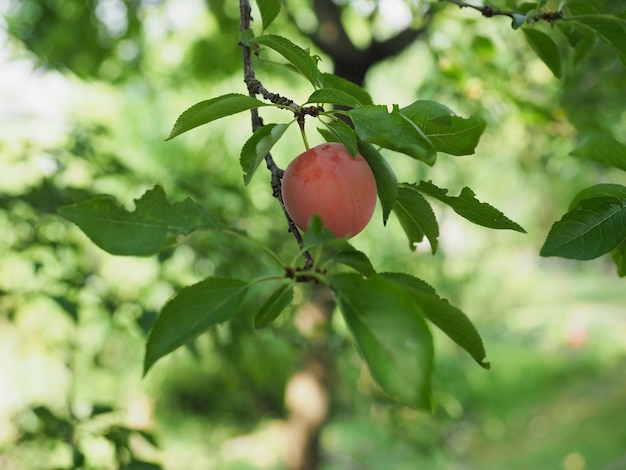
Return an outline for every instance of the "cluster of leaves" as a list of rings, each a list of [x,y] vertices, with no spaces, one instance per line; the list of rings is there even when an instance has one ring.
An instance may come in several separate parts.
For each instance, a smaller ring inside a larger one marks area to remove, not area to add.
[[[591,260],[610,252],[617,267],[617,272],[620,277],[626,276],[626,187],[615,184],[600,184],[581,190],[572,200],[567,213],[553,225],[540,252],[541,256],[556,256],[577,260]],[[522,28],[526,39],[531,47],[557,78],[563,77],[564,65],[570,56],[572,62],[576,64],[600,41],[614,52],[622,65],[626,67],[626,10],[616,15],[607,14],[601,11],[597,2],[572,0],[557,9],[553,18],[550,34],[537,28],[526,27]],[[603,135],[592,135],[584,138],[570,154],[575,157],[585,159],[611,167],[626,170],[626,145],[609,136]],[[547,0],[540,0],[536,5],[525,4],[527,11],[519,24],[513,21],[513,28],[534,21],[541,12],[546,10]]]
[[[331,288],[352,336],[376,381],[386,393],[405,404],[429,408],[433,354],[432,337],[427,321],[439,328],[483,367],[489,368],[482,340],[468,317],[441,297],[424,281],[406,273],[377,273],[365,253],[356,250],[345,240],[338,240],[327,234],[318,219],[303,237],[295,260],[288,264],[276,253],[261,245],[278,267],[275,275],[249,280],[212,276],[182,289],[166,303],[149,333],[143,370],[146,374],[155,362],[214,326],[238,315],[248,289],[257,284],[267,285],[264,304],[260,305],[254,321],[257,328],[271,324],[293,301],[296,282],[314,282]],[[287,38],[272,34],[256,35],[250,30],[243,30],[240,37],[241,44],[260,57],[269,51],[283,57],[288,68],[309,82],[313,90],[307,101],[298,105],[277,95],[262,92],[265,102],[250,95],[231,93],[199,102],[183,112],[174,125],[168,139],[229,115],[270,106],[285,110],[293,116],[288,122],[273,122],[257,128],[243,146],[239,159],[245,185],[250,182],[259,166],[292,123],[299,123],[304,134],[303,120],[309,114],[318,118],[320,134],[328,141],[341,142],[352,155],[362,154],[374,172],[384,225],[393,211],[408,238],[410,250],[426,238],[434,254],[438,248],[439,225],[427,197],[440,201],[466,219],[484,227],[524,232],[523,228],[490,205],[477,199],[473,190],[466,186],[457,197],[430,181],[400,182],[383,152],[399,153],[425,165],[434,165],[439,154],[461,156],[473,154],[486,125],[480,117],[461,118],[445,105],[433,101],[419,100],[402,107],[377,105],[365,90],[340,77],[319,71],[316,57]],[[150,256],[168,247],[180,237],[198,230],[214,230],[257,242],[209,213],[191,198],[171,205],[163,189],[157,185],[136,201],[136,210],[130,213],[109,196],[100,196],[62,208],[59,213],[79,226],[99,247],[115,255]],[[626,191],[618,185],[601,185],[582,192],[573,202],[572,209],[552,230],[541,254],[587,259],[612,250],[624,272],[624,206]],[[600,18],[583,14],[569,18],[561,30],[576,48],[592,34],[616,49],[622,42],[620,17]],[[560,49],[545,32],[524,27],[525,37],[557,77],[562,69]],[[257,1],[265,30],[281,11],[279,0]],[[316,253],[314,265],[301,268],[296,264],[303,253]],[[591,159],[598,148],[597,141],[577,149]],[[538,12],[529,10],[524,17],[525,24],[532,23]],[[623,153],[621,144],[610,141],[618,160]]]
[[[83,448],[83,442],[93,435],[102,436],[115,447],[115,462],[118,468],[125,470],[160,470],[162,466],[143,460],[136,455],[130,440],[135,435],[140,436],[153,447],[159,447],[153,435],[147,431],[134,429],[115,424],[103,424],[102,419],[114,411],[111,407],[95,405],[87,416],[79,417],[70,411],[69,416],[63,416],[47,407],[39,405],[34,407],[28,411],[35,417],[36,425],[24,424],[29,421],[23,416],[17,420],[20,425],[21,431],[19,443],[34,442],[53,445],[62,441],[72,448],[72,463],[66,468],[77,469],[89,467],[88,459]]]
[[[489,367],[481,338],[465,314],[442,298],[426,282],[404,273],[377,273],[366,255],[356,250],[345,240],[333,239],[318,222],[304,236],[300,253],[316,251],[315,264],[309,269],[297,268],[298,256],[293,263],[284,262],[277,254],[264,247],[278,266],[276,275],[246,281],[239,279],[212,276],[194,285],[183,288],[163,308],[147,339],[144,373],[159,359],[192,340],[208,329],[237,315],[248,290],[258,283],[280,284],[267,289],[266,300],[259,308],[255,321],[256,327],[268,326],[293,301],[295,283],[306,281],[324,284],[334,291],[339,306],[355,341],[376,380],[389,395],[408,405],[430,407],[430,379],[433,361],[432,335],[426,321],[430,321],[464,349],[483,367]],[[298,105],[279,99],[267,102],[244,94],[230,93],[195,104],[179,117],[170,133],[169,140],[197,127],[236,113],[269,106],[285,109],[294,116],[314,105],[322,136],[327,140],[342,142],[351,154],[361,153],[373,169],[385,224],[393,211],[406,233],[411,250],[426,237],[434,254],[438,246],[439,226],[433,211],[425,196],[442,202],[467,219],[485,227],[525,231],[495,208],[478,200],[471,188],[464,188],[458,197],[430,182],[399,183],[391,166],[382,153],[383,149],[403,154],[426,165],[434,165],[438,152],[458,156],[473,154],[486,122],[480,117],[462,118],[440,103],[421,100],[404,107],[376,105],[365,90],[337,76],[320,72],[315,57],[286,38],[274,35],[255,36],[248,30],[242,33],[241,42],[261,55],[269,49],[283,56],[288,67],[309,81],[314,90],[306,102]],[[181,235],[187,235],[196,230],[214,230],[255,241],[245,234],[228,226],[191,199],[171,204],[161,186],[156,186],[136,201],[136,210],[130,213],[109,196],[100,196],[59,209],[61,214],[76,224],[101,248],[115,255],[150,256],[170,246]],[[299,121],[296,116],[286,123],[270,123],[256,130],[243,146],[240,158],[246,184],[250,182],[259,165],[292,123]],[[271,23],[273,13],[259,2],[265,28]],[[337,106],[342,108],[324,112],[323,106]]]
[[[581,190],[570,203],[569,209],[560,220],[554,223],[540,252],[541,256],[556,256],[577,260],[589,260],[610,253],[617,267],[619,277],[626,277],[626,186],[617,184],[601,183]],[[586,159],[626,171],[626,145],[612,138],[600,135],[595,135],[585,139],[570,154],[576,157]]]
[[[541,0],[535,3],[524,3],[521,8],[522,13],[514,14],[512,26],[515,30],[525,24],[521,29],[529,45],[557,78],[562,78],[565,65],[569,57],[576,63],[600,41],[614,51],[622,64],[626,64],[626,11],[618,15],[610,15],[599,11],[594,2],[575,0],[566,2],[554,11],[547,8],[548,0]],[[549,31],[544,31],[536,22],[538,18],[543,18],[552,26]]]

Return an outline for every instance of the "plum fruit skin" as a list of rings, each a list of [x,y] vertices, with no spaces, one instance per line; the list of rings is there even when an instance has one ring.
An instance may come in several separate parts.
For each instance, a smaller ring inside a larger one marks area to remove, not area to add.
[[[282,195],[286,210],[296,225],[306,231],[313,215],[318,215],[326,227],[337,237],[351,237],[361,232],[370,221],[376,205],[376,182],[371,169],[365,159],[359,154],[353,158],[341,143],[324,143],[309,149],[294,159],[285,170],[282,182]]]

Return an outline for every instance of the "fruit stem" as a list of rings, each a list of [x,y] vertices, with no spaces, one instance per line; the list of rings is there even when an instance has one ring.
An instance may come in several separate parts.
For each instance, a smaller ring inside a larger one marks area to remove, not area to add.
[[[300,130],[304,144],[306,150],[310,150],[310,146],[307,139],[305,129],[305,123],[304,114],[301,114],[297,116],[297,120]]]

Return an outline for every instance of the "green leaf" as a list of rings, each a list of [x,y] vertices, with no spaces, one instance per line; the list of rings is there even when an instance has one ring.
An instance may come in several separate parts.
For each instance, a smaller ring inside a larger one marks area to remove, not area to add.
[[[622,64],[626,66],[626,18],[617,16],[598,14],[591,14],[589,15],[582,15],[564,19],[564,21],[570,21],[589,29],[593,30],[617,55]]]
[[[622,201],[626,202],[626,187],[621,185],[603,183],[605,184],[598,184],[581,190],[573,199],[570,203],[569,208],[570,211],[574,209],[583,201],[587,199],[602,198],[609,199],[613,197],[618,204]]]
[[[59,214],[76,224],[94,243],[104,250],[115,255],[140,256],[150,256],[172,245],[178,235],[187,235],[197,229],[215,229],[220,227],[216,218],[210,216],[200,204],[188,198],[172,205],[166,199],[165,193],[162,187],[156,186],[136,201],[136,211],[128,212],[111,196],[98,196],[82,202],[62,207],[58,210]]]
[[[308,99],[306,103],[326,103],[343,106],[350,108],[357,108],[362,106],[360,102],[353,96],[341,90],[327,88],[323,88],[313,92]]]
[[[519,13],[513,13],[512,16],[512,21],[511,25],[512,29],[516,30],[518,29],[525,23],[527,15]]]
[[[412,121],[405,116],[396,108],[390,113],[385,106],[370,105],[350,110],[348,113],[354,124],[358,137],[363,141],[405,154],[413,158],[421,160],[430,165],[434,164],[436,157],[436,151],[433,145],[420,128]]]
[[[507,229],[517,231],[523,233],[527,233],[521,226],[507,218],[502,212],[490,205],[476,199],[475,194],[470,188],[464,187],[458,197],[447,196],[448,190],[436,187],[432,182],[421,181],[415,188],[425,194],[435,198],[450,206],[455,212],[475,224],[489,228],[498,229]]]
[[[350,250],[343,250],[337,253],[333,256],[333,260],[338,263],[343,264],[352,268],[364,276],[368,277],[375,273],[375,271],[368,257],[362,252],[355,249]]]
[[[334,251],[343,249],[349,245],[346,238],[336,238],[333,233],[323,225],[322,219],[316,214],[314,214],[309,223],[308,230],[302,233],[303,243],[303,249],[310,250],[314,248],[320,248]]]
[[[253,45],[252,40],[255,36],[254,33],[251,29],[248,29],[241,31],[239,35],[239,40],[241,44],[245,46],[250,48],[254,47],[254,43]]]
[[[617,273],[619,277],[626,277],[626,239],[611,252],[611,256],[615,264],[617,269]]]
[[[613,250],[626,239],[626,200],[617,200],[613,197],[604,198],[600,197],[578,201],[576,208],[566,213],[562,218],[553,225],[540,252],[540,256],[557,256],[569,259],[588,260],[596,258]]]
[[[385,158],[370,144],[359,140],[358,145],[359,152],[368,163],[374,174],[377,186],[377,193],[381,204],[383,219],[383,224],[386,224],[390,213],[393,208],[398,195],[398,183],[397,178],[393,170]]]
[[[328,131],[322,129],[318,129],[327,141],[338,142],[342,143],[353,157],[358,154],[358,148],[357,139],[353,129],[341,119],[336,119],[330,122],[324,124],[328,127]]]
[[[331,289],[335,292],[337,302],[358,348],[374,379],[387,394],[406,405],[429,409],[431,405],[431,378],[433,367],[433,348],[432,335],[412,298],[413,290],[376,275],[366,279],[355,273],[343,273],[329,277]]]
[[[431,246],[431,250],[434,255],[438,246],[439,227],[434,213],[430,205],[418,191],[414,186],[401,184],[398,189],[398,197],[394,206],[394,211],[401,225],[409,240],[409,245],[411,250],[416,250],[416,244],[422,241],[424,234],[428,239]]]
[[[336,75],[327,73],[323,73],[321,76],[322,84],[323,88],[330,88],[342,91],[355,98],[362,105],[373,105],[373,100],[367,91],[350,81]]]
[[[419,100],[399,111],[422,129],[437,151],[457,156],[473,154],[486,125],[486,121],[479,117],[461,118],[447,107],[435,101]]]
[[[257,4],[259,8],[263,25],[263,29],[267,29],[272,22],[273,22],[280,12],[281,8],[281,0],[257,0]]]
[[[247,284],[240,280],[220,277],[210,277],[196,284],[183,288],[166,303],[151,330],[147,339],[144,367],[144,376],[156,361],[193,339],[213,326],[229,319],[239,311],[247,289]]]
[[[285,58],[297,71],[311,82],[313,86],[317,88],[321,87],[321,75],[317,65],[317,60],[311,56],[309,52],[303,49],[286,38],[275,35],[266,35],[254,38],[254,42],[265,46],[277,52]]]
[[[264,328],[274,321],[292,302],[294,294],[293,283],[289,282],[281,285],[272,292],[258,311],[255,317],[255,328]]]
[[[597,42],[597,36],[593,30],[579,26],[575,23],[571,22],[558,21],[556,25],[566,38],[573,51],[572,52],[572,59],[574,64],[578,64],[582,58],[586,55]]]
[[[261,127],[255,131],[253,135],[247,140],[242,149],[240,157],[240,164],[244,172],[244,183],[248,185],[259,165],[271,149],[282,136],[288,127],[288,124],[275,124],[271,123]]]
[[[440,298],[432,287],[424,281],[408,274],[402,273],[380,273],[383,277],[395,283],[412,289],[412,300],[418,305],[423,316],[435,325],[459,346],[469,353],[475,361],[485,369],[490,369],[490,363],[486,361],[486,354],[483,342],[476,328],[467,316],[459,309],[449,304],[447,300]]]
[[[610,137],[602,135],[595,135],[586,138],[569,154],[574,156],[583,158],[617,168],[626,171],[626,145]]]
[[[562,66],[561,55],[557,44],[548,34],[533,28],[524,28],[522,30],[528,43],[538,56],[548,67],[557,78],[562,78]]]
[[[232,93],[197,103],[182,113],[177,120],[169,136],[166,140],[170,140],[192,129],[218,119],[251,109],[268,105],[252,97],[240,94]]]

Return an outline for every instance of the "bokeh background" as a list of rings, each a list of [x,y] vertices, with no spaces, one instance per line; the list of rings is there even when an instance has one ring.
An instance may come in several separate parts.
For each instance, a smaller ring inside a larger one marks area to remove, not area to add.
[[[172,141],[164,142],[176,117],[192,103],[230,92],[245,93],[238,44],[239,13],[236,2],[152,0],[134,1],[0,0],[0,469],[74,468],[83,458],[85,468],[281,469],[284,461],[284,386],[302,358],[292,335],[294,313],[305,296],[304,291],[274,328],[253,332],[243,320],[224,325],[164,359],[142,379],[144,337],[161,306],[177,289],[213,274],[250,278],[267,272],[267,258],[253,246],[214,234],[195,234],[154,258],[114,257],[98,249],[79,230],[56,214],[56,208],[100,193],[113,195],[130,210],[144,191],[160,183],[173,201],[189,196],[278,252],[296,252],[263,170],[244,188],[238,159],[241,145],[251,135],[248,115],[235,116],[198,129]],[[484,339],[493,370],[485,371],[443,336],[436,335],[435,412],[430,414],[391,404],[374,388],[354,348],[342,341],[335,351],[331,415],[321,437],[326,469],[626,469],[626,287],[607,258],[584,262],[540,258],[538,252],[550,227],[581,188],[600,182],[626,183],[625,175],[569,156],[580,136],[600,130],[623,140],[626,127],[626,72],[609,50],[598,45],[557,81],[504,19],[487,19],[452,6],[437,12],[428,33],[401,54],[371,68],[364,84],[378,103],[405,105],[417,99],[436,99],[461,115],[480,114],[489,124],[474,156],[442,156],[431,169],[395,154],[388,157],[402,181],[429,179],[456,194],[466,185],[524,227],[528,234],[492,231],[471,225],[443,206],[434,205],[442,231],[438,254],[432,256],[427,245],[411,251],[396,219],[383,228],[380,213],[353,244],[368,254],[377,270],[403,270],[425,279],[473,320]],[[345,25],[357,45],[415,23],[426,4],[414,1],[415,11],[404,11],[404,1],[380,1],[380,18],[371,29],[363,26],[374,2],[356,2],[344,12]],[[271,29],[308,47],[302,33],[318,27],[308,1],[289,1],[291,19],[284,12]],[[304,81],[272,64],[259,63],[256,74],[269,89],[301,102],[311,93]],[[304,148],[295,130],[272,152],[282,168]],[[268,112],[265,121],[287,122],[291,116]],[[321,68],[332,71],[331,61],[315,48],[322,58]],[[246,310],[253,312],[260,300],[252,294]],[[340,317],[335,315],[336,335],[344,338]],[[309,139],[322,141],[310,122]]]

